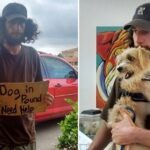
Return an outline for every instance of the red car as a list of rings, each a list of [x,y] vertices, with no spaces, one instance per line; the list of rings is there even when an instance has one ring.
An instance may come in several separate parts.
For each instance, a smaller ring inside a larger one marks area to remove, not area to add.
[[[45,80],[49,80],[49,91],[54,97],[54,101],[52,105],[44,112],[42,112],[36,113],[35,118],[36,122],[38,122],[46,120],[60,117],[64,116],[72,110],[71,106],[65,101],[66,98],[73,99],[71,100],[77,101],[78,93],[78,74],[76,70],[68,63],[63,59],[62,58],[51,55],[49,54],[42,53],[38,54],[40,55],[41,66],[43,78]]]

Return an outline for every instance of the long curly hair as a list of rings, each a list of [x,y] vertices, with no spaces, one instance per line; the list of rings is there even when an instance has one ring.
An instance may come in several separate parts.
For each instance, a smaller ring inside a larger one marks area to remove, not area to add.
[[[38,25],[35,23],[34,22],[32,19],[27,19],[25,23],[26,25],[25,29],[24,38],[22,42],[25,43],[32,43],[37,39],[40,32],[38,29]],[[2,17],[0,17],[0,44],[4,42],[3,41],[5,37],[5,25],[6,19]]]

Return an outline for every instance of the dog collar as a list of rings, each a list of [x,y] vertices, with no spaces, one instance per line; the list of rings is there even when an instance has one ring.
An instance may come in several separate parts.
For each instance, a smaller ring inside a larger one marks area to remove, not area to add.
[[[138,102],[150,102],[150,101],[147,100],[145,96],[141,93],[132,93],[125,90],[122,90],[121,95],[121,96],[125,97],[126,96],[130,96],[133,101]]]
[[[135,124],[136,116],[136,115],[134,111],[131,107],[127,106],[125,108],[129,113],[130,111],[132,115],[131,118],[132,120]]]

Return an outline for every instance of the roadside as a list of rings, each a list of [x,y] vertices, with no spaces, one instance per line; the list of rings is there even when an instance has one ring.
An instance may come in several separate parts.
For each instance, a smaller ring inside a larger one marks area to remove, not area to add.
[[[37,144],[37,150],[56,150],[55,146],[56,146],[58,142],[57,137],[61,134],[58,124],[60,121],[64,119],[65,118],[58,118],[60,119],[51,120],[44,122],[42,122],[36,125],[36,129],[37,133],[36,138],[37,138],[36,140],[37,142],[36,146]]]

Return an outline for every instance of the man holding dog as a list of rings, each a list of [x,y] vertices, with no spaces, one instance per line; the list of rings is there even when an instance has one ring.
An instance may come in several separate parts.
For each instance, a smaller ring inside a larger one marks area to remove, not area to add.
[[[133,126],[132,125],[132,121],[128,115],[124,112],[120,112],[123,118],[123,120],[117,123],[112,124],[112,129],[109,129],[107,125],[108,109],[113,107],[113,106],[118,98],[119,98],[121,90],[120,89],[119,85],[119,81],[117,78],[112,89],[112,91],[109,97],[109,99],[102,113],[101,117],[102,119],[100,128],[95,137],[95,138],[90,146],[89,150],[103,150],[111,140],[111,136],[113,142],[120,145],[124,145],[135,144],[135,143],[140,144],[146,146],[150,148],[150,116],[147,116],[147,118],[145,122],[145,129]],[[129,31],[132,35],[132,37],[133,45],[136,47],[140,46],[150,50],[150,3],[146,3],[137,7],[136,11],[133,17],[131,22],[130,22],[124,26],[124,29],[129,30]]]
[[[37,37],[39,33],[37,25],[33,21],[32,19],[28,19],[26,7],[24,5],[17,3],[9,3],[3,10],[0,19],[0,83],[9,82],[33,82],[42,81],[42,77],[41,73],[39,57],[35,49],[28,46],[22,45],[22,43],[33,42]],[[34,114],[30,113],[29,114],[18,116],[0,116],[0,150],[36,150],[35,139],[35,125]],[[48,93],[44,96],[44,100],[47,105],[51,105],[53,100],[53,96]]]

